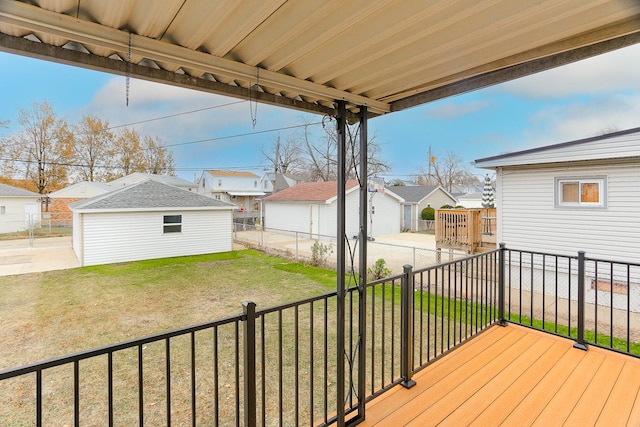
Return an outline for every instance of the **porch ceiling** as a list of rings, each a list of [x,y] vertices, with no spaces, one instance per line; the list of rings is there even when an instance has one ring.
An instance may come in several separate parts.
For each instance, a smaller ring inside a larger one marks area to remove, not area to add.
[[[640,3],[636,0],[432,0],[313,0],[309,1],[265,0],[118,0],[100,1],[78,0],[1,0],[0,5],[0,50],[220,94],[259,101],[322,114],[336,114],[336,100],[346,100],[349,111],[357,112],[360,105],[367,105],[371,115],[385,114],[512,79],[640,42]]]

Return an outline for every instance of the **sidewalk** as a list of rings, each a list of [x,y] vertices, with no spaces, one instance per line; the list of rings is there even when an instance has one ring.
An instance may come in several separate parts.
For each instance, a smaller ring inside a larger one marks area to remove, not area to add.
[[[47,238],[33,239],[34,246],[30,248],[28,239],[24,239],[0,241],[0,276],[16,275],[20,274],[74,268],[79,267],[79,262],[71,246],[71,237],[56,237],[52,238]]]

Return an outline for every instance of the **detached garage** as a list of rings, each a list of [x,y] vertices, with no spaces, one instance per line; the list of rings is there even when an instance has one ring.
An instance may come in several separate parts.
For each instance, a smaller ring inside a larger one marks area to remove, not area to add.
[[[152,180],[147,180],[99,196],[70,204],[70,208],[73,213],[73,247],[81,265],[85,266],[150,259],[231,251],[232,247],[232,214],[234,205]]]
[[[337,228],[336,224],[337,212],[337,183],[333,181],[302,183],[273,194],[263,199],[265,212],[265,226],[269,229],[301,232],[316,236],[322,236],[335,237]],[[405,200],[391,192],[370,193],[367,206],[369,234],[371,236],[399,233],[401,220],[401,204]],[[350,238],[357,235],[359,231],[359,201],[358,182],[350,179],[346,184],[346,235]]]

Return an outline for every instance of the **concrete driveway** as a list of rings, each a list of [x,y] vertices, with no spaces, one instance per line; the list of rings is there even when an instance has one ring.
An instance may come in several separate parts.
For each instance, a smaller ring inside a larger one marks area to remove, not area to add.
[[[71,237],[54,237],[50,238],[45,238],[35,239],[33,247],[29,247],[29,240],[16,240],[0,241],[0,276],[16,275],[27,273],[66,269],[80,267],[79,262],[71,246]]]

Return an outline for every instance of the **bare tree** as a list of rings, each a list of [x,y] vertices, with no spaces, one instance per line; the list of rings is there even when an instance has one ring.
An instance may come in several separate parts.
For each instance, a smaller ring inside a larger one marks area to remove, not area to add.
[[[74,127],[74,141],[73,146],[75,154],[77,179],[80,181],[103,181],[113,173],[110,171],[114,150],[114,134],[108,130],[108,122],[104,122],[95,116],[91,115],[85,115]]]
[[[454,184],[459,183],[463,183],[473,177],[465,166],[461,157],[456,153],[452,151],[447,151],[444,156],[440,157],[436,156],[432,159],[430,159],[433,173],[431,177],[425,167],[420,168],[418,180],[418,184],[423,184],[435,182],[446,190],[450,192]]]
[[[145,172],[145,159],[142,151],[141,138],[139,133],[133,129],[124,128],[116,135],[114,140],[113,163],[114,167],[110,172],[109,180],[116,179],[130,174],[134,172]]]
[[[267,152],[263,147],[262,154],[269,164],[271,170],[281,173],[298,173],[303,163],[303,151],[299,145],[297,140],[292,135],[283,141],[279,134]]]
[[[32,182],[39,193],[44,194],[64,186],[68,180],[68,173],[70,164],[73,160],[73,138],[66,122],[56,116],[51,106],[46,101],[41,103],[34,103],[31,108],[21,110],[18,121],[22,128],[18,134],[9,140],[5,154],[10,161],[6,165],[5,173],[10,173],[15,177],[19,176]]]
[[[153,138],[145,135],[142,150],[145,163],[145,172],[152,174],[160,174],[175,175],[175,165],[174,158],[172,153],[159,138]]]
[[[311,175],[311,180],[331,181],[337,179],[337,161],[338,139],[337,130],[332,126],[325,126],[325,134],[323,138],[312,142],[305,131],[304,145],[306,149],[308,171]],[[360,156],[359,131],[358,125],[346,126],[347,177],[351,179],[356,177],[359,172]],[[390,166],[381,159],[382,149],[376,140],[376,134],[368,140],[367,170],[368,176],[382,175],[390,171]]]

